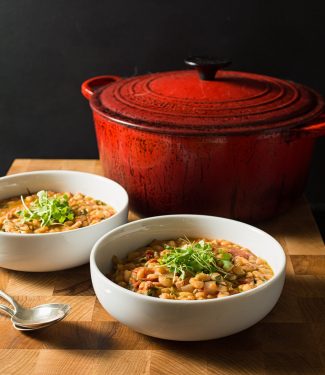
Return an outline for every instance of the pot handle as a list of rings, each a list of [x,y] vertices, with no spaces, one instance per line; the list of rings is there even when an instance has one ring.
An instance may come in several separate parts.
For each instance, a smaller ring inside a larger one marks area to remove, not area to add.
[[[111,83],[115,82],[123,78],[116,76],[108,75],[104,75],[102,76],[97,76],[89,79],[83,82],[81,86],[81,92],[86,99],[89,100],[92,96],[96,90]]]
[[[219,59],[214,57],[200,56],[189,56],[184,60],[185,64],[195,68],[198,71],[200,79],[206,81],[211,81],[215,80],[216,73],[220,70],[230,65],[231,61],[224,59]]]
[[[306,136],[315,138],[320,137],[325,135],[325,113],[324,113],[317,119],[317,123],[309,124],[305,126],[304,127],[291,129],[291,134],[298,137]]]

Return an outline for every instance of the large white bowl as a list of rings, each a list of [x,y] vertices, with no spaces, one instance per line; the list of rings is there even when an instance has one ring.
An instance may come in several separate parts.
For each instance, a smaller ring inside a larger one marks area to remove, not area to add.
[[[74,193],[79,192],[105,202],[112,206],[117,211],[115,215],[96,224],[86,227],[64,232],[39,234],[20,234],[0,232],[0,267],[22,271],[40,272],[61,270],[78,266],[89,262],[89,257],[93,244],[104,234],[122,224],[127,223],[128,207],[128,196],[124,188],[112,180],[93,174],[72,171],[51,170],[47,171],[37,171],[17,174],[0,178],[0,200],[42,190],[48,190],[60,192],[68,191]]]
[[[101,304],[111,315],[124,324],[141,333],[164,339],[189,341],[213,339],[236,333],[251,326],[263,318],[275,306],[283,287],[285,276],[285,254],[279,243],[272,237],[266,233],[252,226],[236,221],[217,217],[196,215],[169,215],[144,219],[121,226],[102,237],[94,246],[90,257],[91,277],[95,292]],[[209,239],[227,239],[248,248],[258,256],[266,260],[274,271],[274,277],[264,284],[252,290],[235,295],[219,299],[186,301],[176,300],[167,300],[138,294],[121,287],[110,280],[105,276],[110,270],[112,265],[111,259],[113,255],[123,258],[129,252],[149,243],[154,239],[171,239],[185,236],[195,238],[203,237]]]

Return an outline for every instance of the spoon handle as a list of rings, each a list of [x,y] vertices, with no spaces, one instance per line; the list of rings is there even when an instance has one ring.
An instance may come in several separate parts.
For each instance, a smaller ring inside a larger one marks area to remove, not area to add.
[[[0,310],[1,310],[5,312],[11,316],[12,318],[15,314],[15,312],[11,309],[5,305],[0,304]]]
[[[17,310],[19,310],[20,306],[12,297],[8,295],[4,292],[1,289],[0,292],[0,296],[10,303],[14,308],[16,313]]]

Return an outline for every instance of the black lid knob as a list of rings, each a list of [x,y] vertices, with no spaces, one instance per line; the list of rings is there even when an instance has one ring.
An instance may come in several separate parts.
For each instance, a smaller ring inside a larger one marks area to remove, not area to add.
[[[216,75],[217,71],[230,65],[231,61],[223,59],[219,59],[211,57],[195,56],[191,56],[184,60],[186,64],[195,68],[199,72],[200,79],[205,80],[214,80]]]

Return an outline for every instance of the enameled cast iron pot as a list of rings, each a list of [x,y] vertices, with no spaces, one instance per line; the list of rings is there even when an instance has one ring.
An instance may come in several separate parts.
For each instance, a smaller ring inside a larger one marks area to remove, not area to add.
[[[151,74],[124,79],[114,76],[100,76],[85,81],[82,86],[82,94],[89,100],[93,113],[100,157],[105,175],[121,184],[129,193],[131,209],[145,215],[180,213],[212,214],[252,222],[269,218],[286,209],[302,194],[307,179],[315,138],[325,133],[324,101],[316,92],[302,85],[266,76],[234,71],[217,71],[228,63],[200,58],[190,58],[185,61],[198,69]]]

